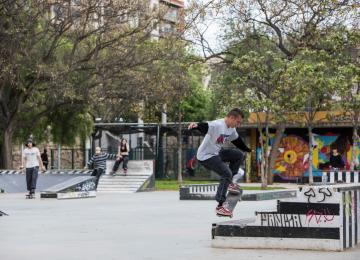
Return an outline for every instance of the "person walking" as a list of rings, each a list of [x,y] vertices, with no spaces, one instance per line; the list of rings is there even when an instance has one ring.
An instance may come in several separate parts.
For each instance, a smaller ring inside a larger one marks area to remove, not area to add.
[[[106,153],[102,152],[100,147],[96,147],[95,149],[95,153],[91,158],[85,167],[85,169],[90,168],[91,168],[92,165],[93,171],[91,175],[96,177],[96,188],[97,190],[98,183],[101,176],[106,170],[106,160],[108,159],[112,159],[119,158],[119,155],[111,154]]]
[[[239,127],[244,116],[243,112],[238,108],[234,108],[228,112],[225,118],[219,119],[213,121],[196,123],[194,122],[189,124],[188,129],[191,130],[197,129],[205,136],[199,147],[196,155],[198,162],[206,168],[215,172],[220,176],[220,181],[215,198],[218,203],[215,211],[218,215],[231,216],[231,212],[224,204],[228,190],[234,193],[240,193],[240,186],[232,181],[233,176],[237,174],[244,159],[244,155],[242,151],[251,152],[251,149],[247,147],[236,131],[236,127]],[[228,142],[232,143],[239,149],[224,149],[223,146]]]
[[[38,175],[39,168],[44,171],[45,169],[43,165],[39,149],[36,147],[32,140],[33,139],[28,139],[26,143],[26,147],[23,151],[21,169],[25,166],[26,172],[26,181],[27,189],[29,193],[27,196],[30,198],[35,198],[35,192],[37,183]]]
[[[41,159],[46,170],[48,169],[48,161],[49,163],[48,158],[47,150],[45,147],[44,150],[42,154],[41,155]]]
[[[126,139],[121,139],[121,141],[118,150],[119,157],[116,161],[113,167],[111,174],[115,174],[119,167],[121,162],[123,162],[123,169],[124,175],[127,175],[128,164],[129,158],[129,152],[130,150],[129,145]]]

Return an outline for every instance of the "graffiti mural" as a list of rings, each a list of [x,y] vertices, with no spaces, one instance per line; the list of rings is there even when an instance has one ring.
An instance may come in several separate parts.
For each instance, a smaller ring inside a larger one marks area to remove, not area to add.
[[[279,153],[274,167],[275,173],[280,175],[286,178],[294,178],[303,176],[307,170],[309,166],[308,159],[308,155],[309,151],[308,144],[300,137],[293,135],[282,138],[279,147]]]
[[[305,176],[308,176],[309,162],[309,150],[308,137],[304,135],[291,134],[283,137],[280,143],[278,156],[273,169],[273,173],[279,176],[283,179],[294,179]],[[325,132],[321,134],[314,134],[313,145],[313,156],[312,167],[314,176],[321,176],[322,171],[330,169],[330,163],[329,165],[331,150],[336,147],[345,165],[345,170],[350,170],[350,165],[352,153],[352,147],[350,139],[348,136],[330,132]],[[360,161],[360,142],[356,148],[355,155],[358,161]],[[257,149],[257,162],[260,166],[261,154],[259,146]],[[273,135],[269,142],[270,145],[274,142]]]

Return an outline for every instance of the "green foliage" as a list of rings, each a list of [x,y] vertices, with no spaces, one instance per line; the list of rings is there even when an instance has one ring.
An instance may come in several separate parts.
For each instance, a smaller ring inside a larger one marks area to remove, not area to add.
[[[93,130],[93,119],[86,110],[81,111],[77,111],[77,107],[76,106],[72,107],[68,107],[65,109],[58,110],[50,114],[49,118],[51,123],[51,131],[53,138],[54,142],[57,143],[71,146],[76,144],[77,138],[81,138],[83,141]]]
[[[181,105],[181,110],[183,114],[183,121],[188,122],[197,121],[201,121],[205,119],[210,120],[212,117],[213,112],[212,107],[212,94],[209,90],[205,88],[203,84],[203,80],[206,75],[204,73],[204,67],[198,64],[195,64],[189,68],[187,75],[188,75],[188,83],[190,87],[189,91],[190,93],[186,96]]]

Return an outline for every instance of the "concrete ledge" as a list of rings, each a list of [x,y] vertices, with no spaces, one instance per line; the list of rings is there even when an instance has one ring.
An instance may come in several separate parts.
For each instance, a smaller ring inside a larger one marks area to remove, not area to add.
[[[216,223],[212,227],[212,245],[215,247],[228,248],[264,248],[317,250],[340,251],[353,247],[359,244],[360,240],[360,227],[359,223],[360,217],[360,184],[344,184],[340,185],[306,186],[299,188],[297,199],[292,199],[278,200],[277,211],[265,212],[256,212],[255,222],[245,223],[241,220]]]
[[[283,238],[261,237],[221,237],[219,236],[212,240],[212,247],[218,248],[241,249],[285,249],[289,248],[294,249],[303,249],[305,248],[309,250],[339,251],[342,251],[342,248],[336,240],[327,239],[323,239],[293,238]]]
[[[190,185],[182,185],[179,190],[180,200],[214,200],[217,189],[218,184],[192,184]],[[251,201],[270,200],[284,198],[293,198],[297,196],[297,190],[283,190],[279,191],[265,191],[247,194],[243,194],[241,200],[247,201]]]

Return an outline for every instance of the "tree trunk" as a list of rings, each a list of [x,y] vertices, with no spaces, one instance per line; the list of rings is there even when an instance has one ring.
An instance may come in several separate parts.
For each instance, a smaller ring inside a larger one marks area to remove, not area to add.
[[[312,185],[313,185],[313,174],[312,170],[313,156],[313,147],[312,149],[313,144],[312,140],[313,140],[312,128],[311,124],[309,127],[308,125],[309,142],[309,184]]]
[[[275,137],[269,157],[269,163],[267,177],[268,184],[273,184],[273,180],[274,174],[273,176],[272,169],[273,169],[278,155],[278,151],[279,145],[284,133],[285,129],[285,125],[282,123],[281,123],[277,125],[276,133]]]
[[[181,111],[179,111],[179,118],[178,135],[178,179],[177,177],[178,183],[182,183],[183,179],[182,178],[182,127],[181,122],[182,120]]]
[[[356,163],[357,160],[356,156],[356,152],[358,141],[358,139],[357,126],[354,126],[353,129],[353,141],[352,146],[351,163],[351,170],[354,170]]]
[[[264,148],[265,154],[265,159],[264,176],[263,185],[262,185],[265,190],[268,184],[267,179],[268,181],[269,163],[269,156],[271,151],[271,147],[269,145],[269,130],[268,121],[266,118],[265,135],[265,144]]]
[[[259,135],[261,151],[260,167],[261,179],[261,187],[262,189],[266,189],[267,185],[265,173],[265,151],[263,141],[262,130],[263,129],[259,128]]]
[[[13,129],[11,125],[9,125],[5,130],[3,135],[2,156],[3,165],[1,166],[5,169],[13,169],[12,160],[12,145],[13,133]]]

